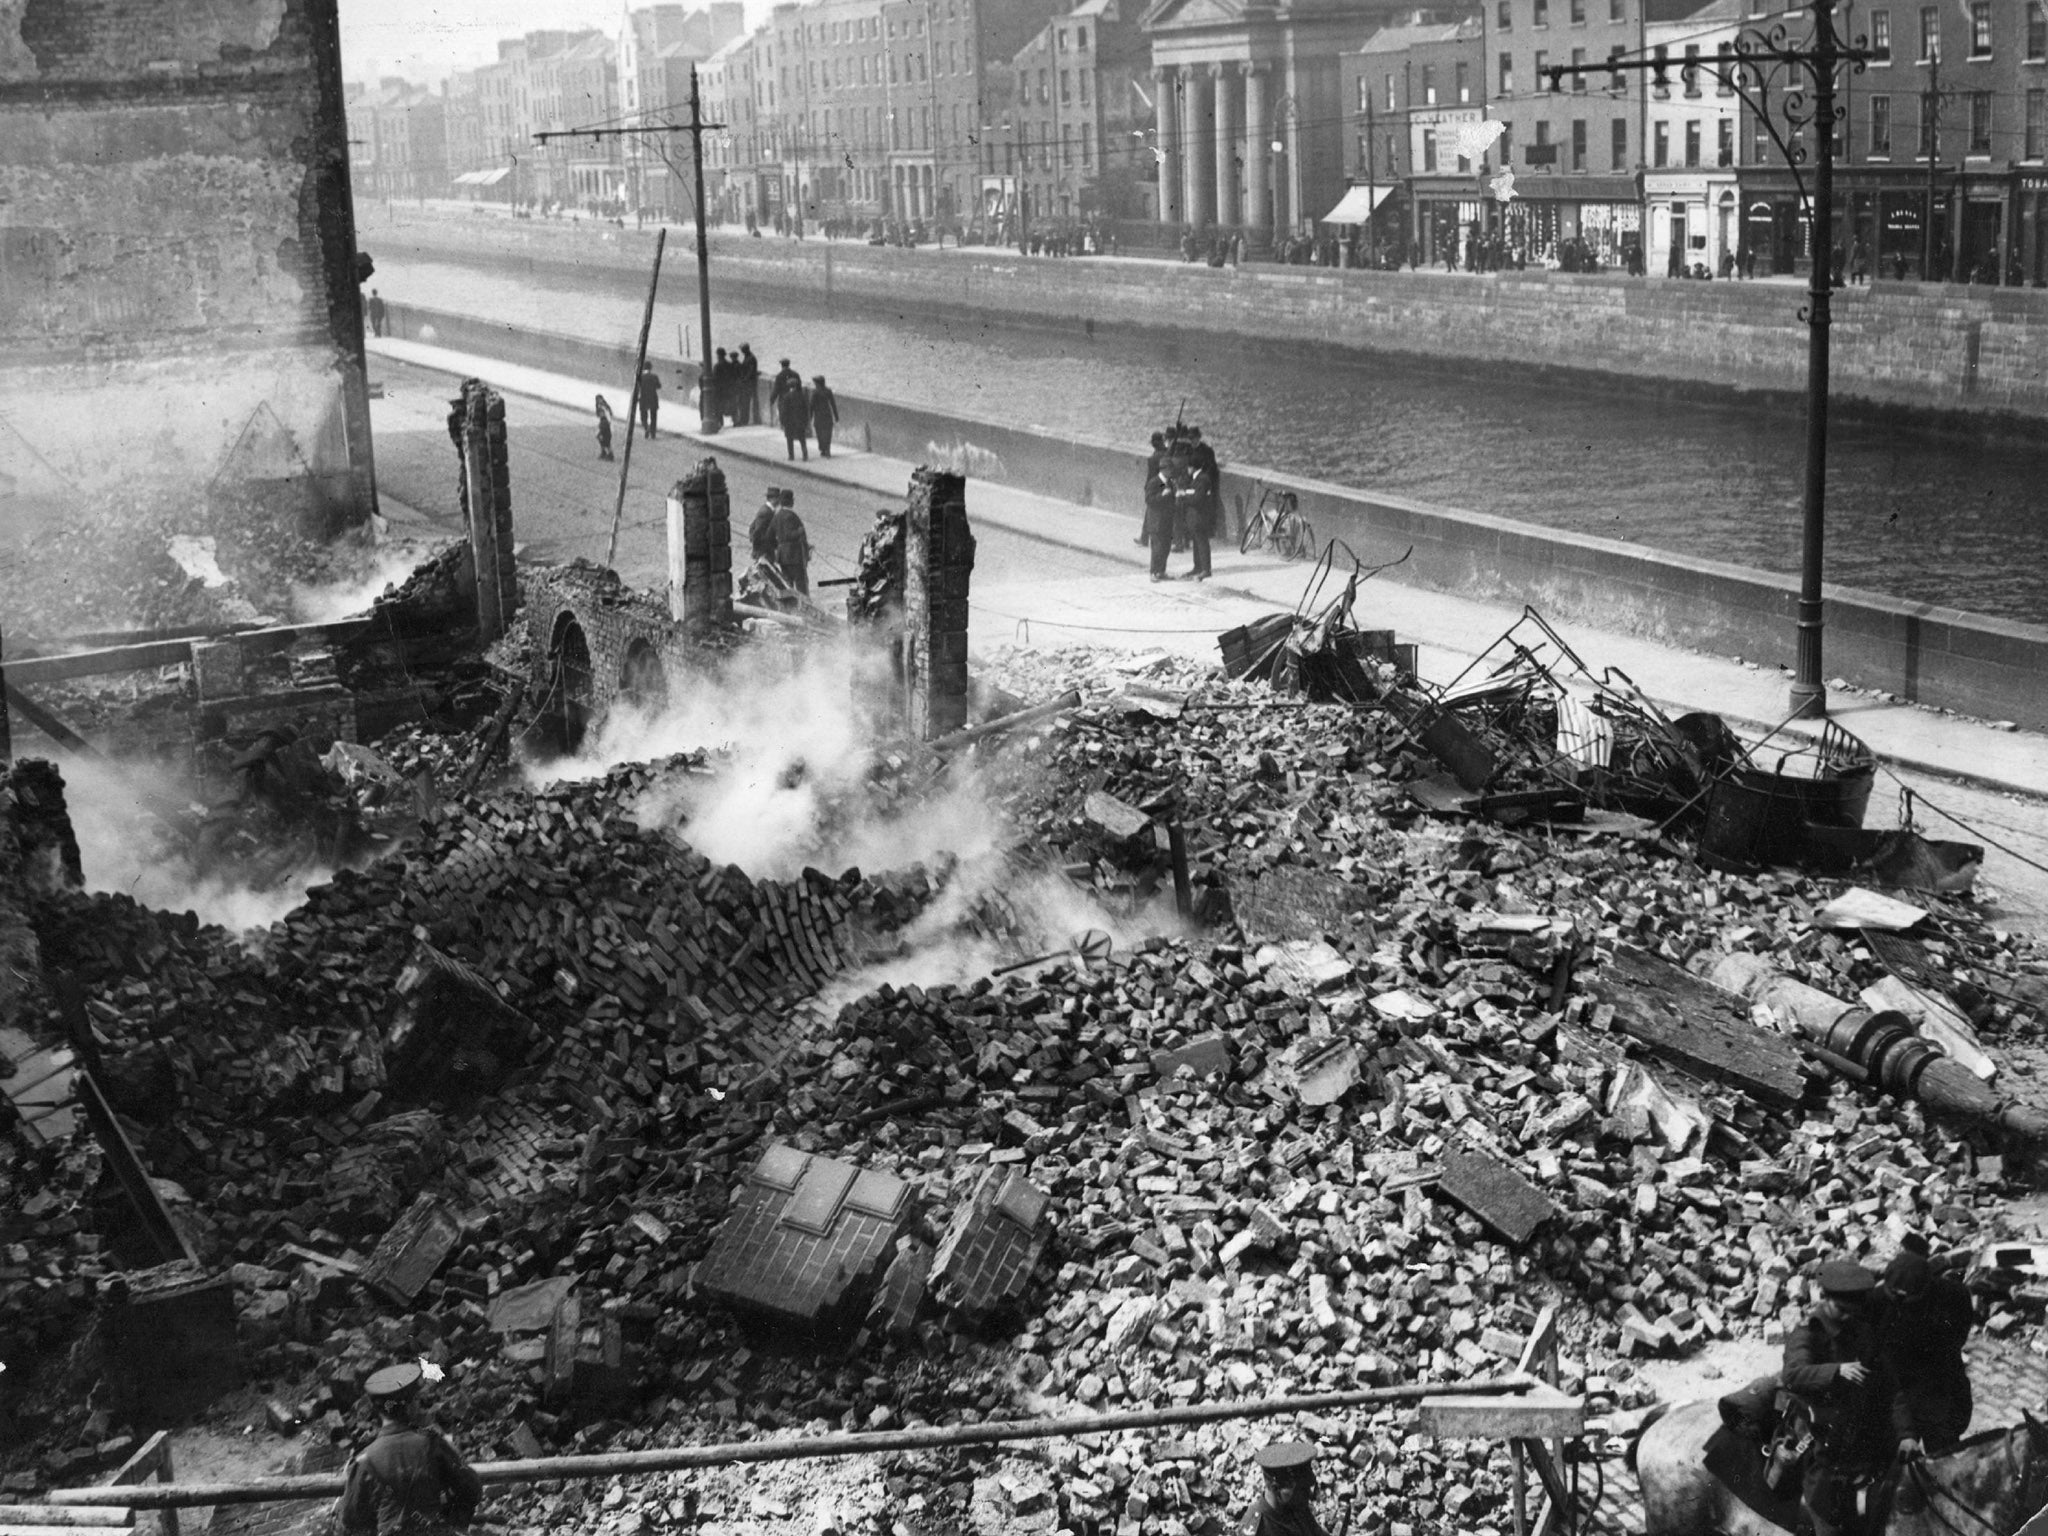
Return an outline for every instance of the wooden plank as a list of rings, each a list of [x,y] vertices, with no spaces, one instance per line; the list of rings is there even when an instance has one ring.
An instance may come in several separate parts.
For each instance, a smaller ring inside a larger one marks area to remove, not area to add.
[[[104,1530],[124,1528],[134,1524],[133,1508],[31,1504],[16,1505],[0,1505],[0,1519],[12,1526],[68,1527]]]
[[[170,1432],[161,1430],[151,1435],[108,1479],[109,1485],[122,1486],[142,1483],[168,1465],[171,1443]]]
[[[451,1252],[460,1236],[460,1222],[454,1210],[423,1193],[391,1226],[366,1263],[361,1274],[364,1282],[402,1305],[411,1305]]]
[[[1584,1432],[1585,1412],[1583,1399],[1545,1391],[1520,1397],[1437,1396],[1423,1399],[1418,1406],[1421,1428],[1435,1439],[1540,1441],[1547,1438],[1576,1436]]]
[[[1454,1151],[1446,1156],[1438,1191],[1458,1203],[1515,1247],[1525,1243],[1541,1224],[1559,1214],[1553,1202],[1518,1172],[1486,1155]]]
[[[1592,986],[1593,994],[1614,1009],[1617,1026],[1653,1053],[1711,1081],[1734,1087],[1761,1105],[1790,1109],[1802,1103],[1809,1081],[1808,1067],[1793,1040],[1758,1029],[1748,1021],[1745,1006],[1738,998],[1645,951],[1622,944]]]
[[[174,639],[75,652],[67,654],[9,661],[6,681],[15,686],[51,683],[75,678],[141,670],[189,662],[193,643],[188,639]]]

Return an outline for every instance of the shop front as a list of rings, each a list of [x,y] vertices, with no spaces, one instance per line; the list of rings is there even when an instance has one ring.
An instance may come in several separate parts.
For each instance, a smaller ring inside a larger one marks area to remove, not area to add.
[[[1507,242],[1525,264],[1552,266],[1569,271],[1636,270],[1643,260],[1643,220],[1639,186],[1633,176],[1544,176],[1517,179],[1515,199],[1506,207],[1505,228]]]
[[[1725,277],[1734,273],[1740,239],[1736,186],[1733,171],[1722,174],[1702,173],[1679,175],[1647,173],[1645,183],[1647,273],[1670,277],[1700,276]]]
[[[1859,269],[1870,277],[1899,281],[1949,278],[1948,204],[1952,178],[1943,178],[1935,201],[1934,258],[1931,269],[1926,266],[1928,192],[1925,168],[1836,167],[1832,249],[1839,254],[1846,280]],[[1793,179],[1782,171],[1764,170],[1741,172],[1742,234],[1757,275],[1809,273],[1813,247],[1803,200]]]
[[[2018,264],[2018,281],[2029,286],[2048,286],[2048,175],[2037,172],[2021,172],[2018,177],[2016,201]]]

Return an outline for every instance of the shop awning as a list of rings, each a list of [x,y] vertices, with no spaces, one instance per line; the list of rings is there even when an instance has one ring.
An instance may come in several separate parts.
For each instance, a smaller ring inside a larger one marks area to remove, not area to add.
[[[1379,186],[1351,186],[1337,205],[1320,222],[1339,224],[1363,224],[1394,191],[1393,185]]]
[[[1355,186],[1349,188],[1338,204],[1321,221],[1336,224],[1361,224],[1366,222],[1379,205],[1389,197],[1394,189],[1391,185],[1373,187]]]
[[[478,173],[477,185],[484,186],[492,186],[502,181],[511,174],[511,167],[500,167],[487,171]]]

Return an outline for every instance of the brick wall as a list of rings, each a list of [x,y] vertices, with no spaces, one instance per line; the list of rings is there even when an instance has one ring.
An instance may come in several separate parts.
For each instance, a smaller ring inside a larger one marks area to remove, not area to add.
[[[1392,273],[1254,265],[1230,269],[1107,260],[1033,261],[999,249],[937,254],[851,244],[723,238],[711,257],[719,288],[773,290],[861,306],[1004,314],[1064,328],[1139,327],[1295,343],[1309,347],[1645,380],[1673,390],[1709,394],[1802,393],[1807,348],[1803,288],[1781,283],[1684,282],[1533,271],[1481,279],[1427,271]],[[2048,291],[1878,282],[1835,297],[1832,374],[1836,399],[1875,411],[1976,420],[2048,418]],[[462,223],[418,219],[383,237],[394,251],[499,262],[532,271],[604,268],[644,275],[654,233],[627,230],[599,245],[585,229],[472,220]]]
[[[573,626],[582,635],[590,656],[590,675],[585,696],[576,700],[594,720],[602,717],[627,689],[629,662],[637,688],[647,689],[656,675],[669,697],[690,666],[694,644],[685,627],[671,620],[665,596],[627,588],[612,571],[583,560],[566,565],[528,568],[523,574],[523,614],[535,667],[546,667]],[[534,681],[543,691],[549,683],[545,672]]]
[[[343,520],[369,512],[368,458],[352,463],[347,444],[367,438],[335,0],[78,0],[66,5],[0,0],[0,422],[0,495],[56,496],[122,486],[200,497],[220,478],[249,483],[294,509]]]

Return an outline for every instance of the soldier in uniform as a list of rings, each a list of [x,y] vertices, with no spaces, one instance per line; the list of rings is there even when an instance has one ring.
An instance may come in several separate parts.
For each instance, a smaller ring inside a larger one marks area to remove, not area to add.
[[[482,1482],[443,1434],[418,1422],[416,1403],[425,1374],[420,1363],[406,1363],[377,1370],[365,1383],[365,1393],[383,1414],[378,1437],[349,1463],[343,1494],[336,1513],[340,1536],[411,1536],[468,1525],[482,1494]]]
[[[1895,1389],[1884,1363],[1874,1315],[1876,1276],[1853,1260],[1834,1260],[1820,1266],[1817,1278],[1821,1298],[1808,1318],[1785,1337],[1781,1384],[1809,1417],[1814,1446],[1802,1483],[1802,1501],[1815,1536],[1847,1536],[1858,1529],[1857,1492],[1891,1463],[1901,1442],[1893,1418]]]
[[[1296,1440],[1273,1442],[1259,1451],[1256,1458],[1264,1476],[1264,1487],[1258,1505],[1244,1517],[1238,1528],[1239,1536],[1326,1536],[1311,1507],[1316,1485],[1313,1469],[1315,1449],[1310,1443]]]

